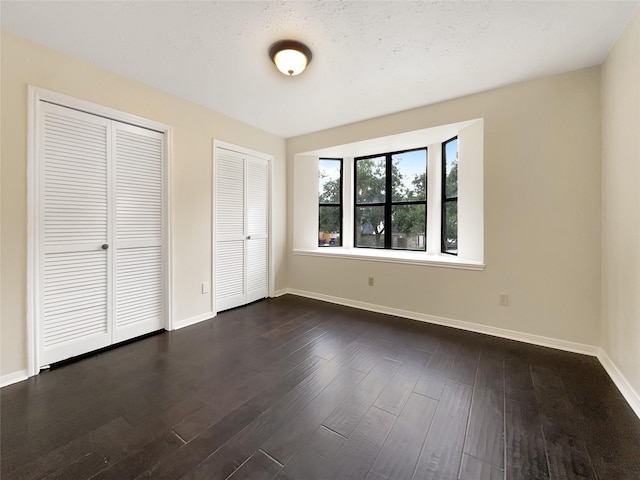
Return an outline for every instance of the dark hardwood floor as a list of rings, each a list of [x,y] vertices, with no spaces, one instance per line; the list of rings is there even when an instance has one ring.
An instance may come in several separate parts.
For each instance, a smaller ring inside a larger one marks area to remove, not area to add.
[[[163,333],[72,363],[1,390],[1,479],[272,479],[392,479],[533,480],[596,479],[640,479],[640,423],[595,358],[578,355],[287,295],[226,312],[211,320],[175,332]]]

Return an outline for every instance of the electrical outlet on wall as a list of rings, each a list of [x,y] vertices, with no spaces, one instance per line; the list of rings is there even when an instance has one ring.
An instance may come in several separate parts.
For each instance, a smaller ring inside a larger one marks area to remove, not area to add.
[[[509,306],[509,294],[500,293],[499,296],[498,302],[500,306]]]
[[[201,287],[201,293],[204,294],[210,293],[209,292],[209,282],[202,282]]]
[[[374,277],[368,277],[368,286],[372,287],[373,285],[374,287]]]

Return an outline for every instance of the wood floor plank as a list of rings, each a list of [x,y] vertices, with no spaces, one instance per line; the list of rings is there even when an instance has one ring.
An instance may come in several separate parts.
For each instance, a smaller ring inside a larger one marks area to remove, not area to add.
[[[375,401],[380,393],[401,365],[401,363],[383,358],[381,358],[377,364],[365,378],[351,393],[331,414],[322,424],[328,428],[345,437],[349,437],[371,406]]]
[[[327,360],[331,360],[337,355],[352,341],[352,337],[330,332],[312,341],[285,358],[295,363],[299,363],[311,356],[317,356]]]
[[[446,342],[441,342],[431,356],[427,365],[417,383],[414,389],[414,392],[439,400],[445,385],[450,375],[458,350],[458,345]]]
[[[479,360],[480,348],[474,345],[470,345],[462,344],[459,348],[449,376],[449,380],[473,387],[476,375],[477,368]]]
[[[414,480],[457,480],[462,456],[462,449],[472,396],[472,389],[467,386],[452,382],[447,382],[436,410],[413,476]]]
[[[506,403],[506,462],[507,480],[531,479],[536,480],[549,480],[549,474],[545,446],[541,427],[536,408],[508,399]]]
[[[331,467],[319,477],[327,480],[342,479],[356,480],[360,479],[365,480],[388,435],[396,421],[396,417],[375,407],[371,407],[365,415],[336,457],[333,458]]]
[[[298,350],[304,347],[309,343],[317,341],[328,333],[322,326],[315,326],[315,327],[301,334],[296,336],[282,345],[277,346],[263,355],[257,357],[253,356],[246,360],[246,363],[256,370],[261,372],[264,367],[273,363],[284,359]]]
[[[119,442],[131,433],[132,427],[127,421],[120,417],[84,435],[78,437],[64,445],[30,462],[25,461],[17,468],[2,474],[0,478],[16,478],[24,480],[33,480],[45,477],[83,458],[94,451],[99,451],[112,463],[121,459],[126,455],[119,446]],[[1,450],[4,456],[5,445],[8,445],[8,441],[3,441]]]
[[[272,323],[273,327],[261,334],[261,337],[271,340],[280,338],[286,335],[291,336],[292,332],[296,332],[296,334],[303,333],[298,330],[307,326],[312,329],[315,324],[312,320],[316,318],[316,313],[303,313],[305,314],[292,316],[291,318],[281,317],[274,319]]]
[[[567,396],[564,384],[560,376],[550,369],[536,367],[532,367],[532,375],[539,413],[544,437],[550,476],[551,478],[582,479],[593,479],[597,478],[582,435],[583,420],[578,412],[572,406]]]
[[[344,364],[344,366],[367,374],[373,369],[378,362],[394,345],[390,342],[379,339],[371,342],[363,342],[359,339],[362,337],[358,337],[353,343],[366,345],[368,348],[361,351],[359,355],[355,355],[349,362]]]
[[[555,479],[557,478],[571,480],[597,480],[595,472],[588,454],[582,446],[576,446],[573,438],[563,435],[557,435],[552,440],[546,439],[548,464],[549,463],[550,478]]]
[[[292,459],[286,463],[285,467],[276,478],[279,480],[317,480],[328,470],[334,457],[336,457],[347,439],[321,425],[313,434],[305,446],[295,453]]]
[[[343,369],[329,385],[317,396],[298,414],[289,418],[276,433],[271,436],[266,442],[261,445],[261,449],[282,464],[286,464],[297,451],[305,446],[311,436],[328,416],[364,378],[365,374],[349,369]]]
[[[331,361],[337,366],[343,368],[349,368],[364,373],[369,373],[375,364],[377,358],[381,357],[383,353],[379,352],[376,357],[376,351],[372,351],[373,347],[353,340],[345,348],[334,357]]]
[[[407,353],[407,357],[377,398],[373,405],[394,415],[398,416],[404,407],[419,379],[424,368],[430,357],[431,353],[418,350],[412,350]]]
[[[372,474],[378,474],[381,478],[410,479],[414,472],[425,439],[435,413],[438,402],[428,397],[412,393],[388,437],[371,470]]]
[[[164,434],[143,447],[140,451],[132,453],[131,455],[102,471],[93,477],[94,480],[108,480],[106,479],[120,480],[126,478],[135,478],[141,473],[151,468],[162,460],[166,456],[185,444],[172,432],[170,431]]]
[[[279,473],[283,466],[278,463],[261,451],[257,451],[239,468],[229,477],[229,480],[271,480]]]
[[[242,429],[258,417],[263,412],[255,407],[246,404],[239,407],[221,420],[201,433],[185,445],[179,448],[146,471],[141,477],[146,478],[170,480],[182,477],[187,474],[227,442]]]
[[[340,372],[326,365],[314,372],[310,376],[288,393],[280,400],[243,429],[224,445],[188,474],[185,478],[192,479],[225,478],[235,471],[254,452],[289,419],[299,414],[309,402],[327,387]]]
[[[504,420],[504,361],[501,355],[495,355],[485,351],[481,352],[473,394],[473,398],[464,446],[464,453],[490,464],[500,469],[504,469],[504,447],[505,443],[504,432],[505,427]]]
[[[109,466],[107,459],[101,454],[97,452],[91,452],[75,462],[47,476],[45,480],[87,479],[92,477]]]
[[[231,380],[228,385],[215,395],[211,403],[187,417],[173,427],[175,432],[186,441],[190,440],[209,426],[215,423],[243,403],[247,401],[266,388],[275,384],[284,379],[289,379],[294,376],[304,375],[304,371],[312,371],[321,366],[321,358],[311,358],[301,365],[297,365],[285,359],[265,368],[262,372],[253,374],[253,376],[236,381]]]
[[[531,371],[531,366],[529,360],[519,352],[511,352],[505,356],[505,397],[510,400],[516,401],[531,408],[536,408],[536,400]]]
[[[459,478],[459,480],[504,480],[504,474],[502,470],[498,469],[491,465],[468,455],[463,454]],[[530,477],[520,477],[523,478],[532,478]]]

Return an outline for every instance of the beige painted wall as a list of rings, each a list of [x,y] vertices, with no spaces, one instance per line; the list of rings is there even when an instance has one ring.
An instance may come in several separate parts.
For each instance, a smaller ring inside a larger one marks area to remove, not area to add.
[[[549,337],[594,346],[599,345],[600,323],[600,68],[595,67],[519,84],[342,127],[289,139],[287,143],[288,169],[292,171],[295,154],[372,138],[484,117],[485,270],[481,272],[343,259],[332,259],[295,255],[289,250],[288,287],[321,294]],[[498,293],[510,293],[510,307],[498,307]],[[375,287],[367,287],[367,276],[375,276]],[[294,197],[288,199],[290,225]],[[295,233],[289,227],[289,246]]]
[[[602,68],[602,101],[603,105],[602,126],[602,347],[634,389],[640,396],[640,10],[638,10],[610,53]]]
[[[174,321],[184,320],[211,311],[211,297],[200,293],[200,283],[211,279],[211,264],[212,142],[214,138],[274,155],[274,243],[278,246],[275,257],[276,271],[276,290],[286,287],[285,249],[286,211],[285,180],[286,176],[285,143],[283,139],[119,75],[35,44],[2,31],[1,42],[1,240],[1,305],[0,316],[1,338],[0,377],[27,369],[26,309],[27,189],[26,175],[27,161],[27,85],[33,85],[151,119],[173,127],[172,183]]]

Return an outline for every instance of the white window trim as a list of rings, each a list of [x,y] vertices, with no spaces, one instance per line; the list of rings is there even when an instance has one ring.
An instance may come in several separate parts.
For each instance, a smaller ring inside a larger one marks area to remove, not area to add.
[[[308,249],[293,249],[293,255],[333,258],[339,258],[401,264],[405,264],[425,266],[447,268],[483,271],[486,265],[484,263],[471,261],[448,255],[433,255],[419,251],[361,248],[327,247],[326,248]]]
[[[299,255],[384,262],[470,270],[484,270],[484,236],[483,161],[484,152],[483,139],[483,118],[471,120],[347,144],[319,149],[294,155],[293,182],[293,255]],[[424,147],[428,147],[428,176],[430,180],[427,191],[427,240],[426,251],[416,251],[368,248],[356,248],[353,244],[353,199],[354,158],[369,155],[378,151],[391,151]],[[343,247],[317,247],[318,187],[317,175],[319,158],[343,158]],[[442,143],[455,136],[465,139],[460,146],[460,157],[459,188],[463,192],[459,205],[459,235],[467,240],[455,256],[441,253],[441,213]]]

